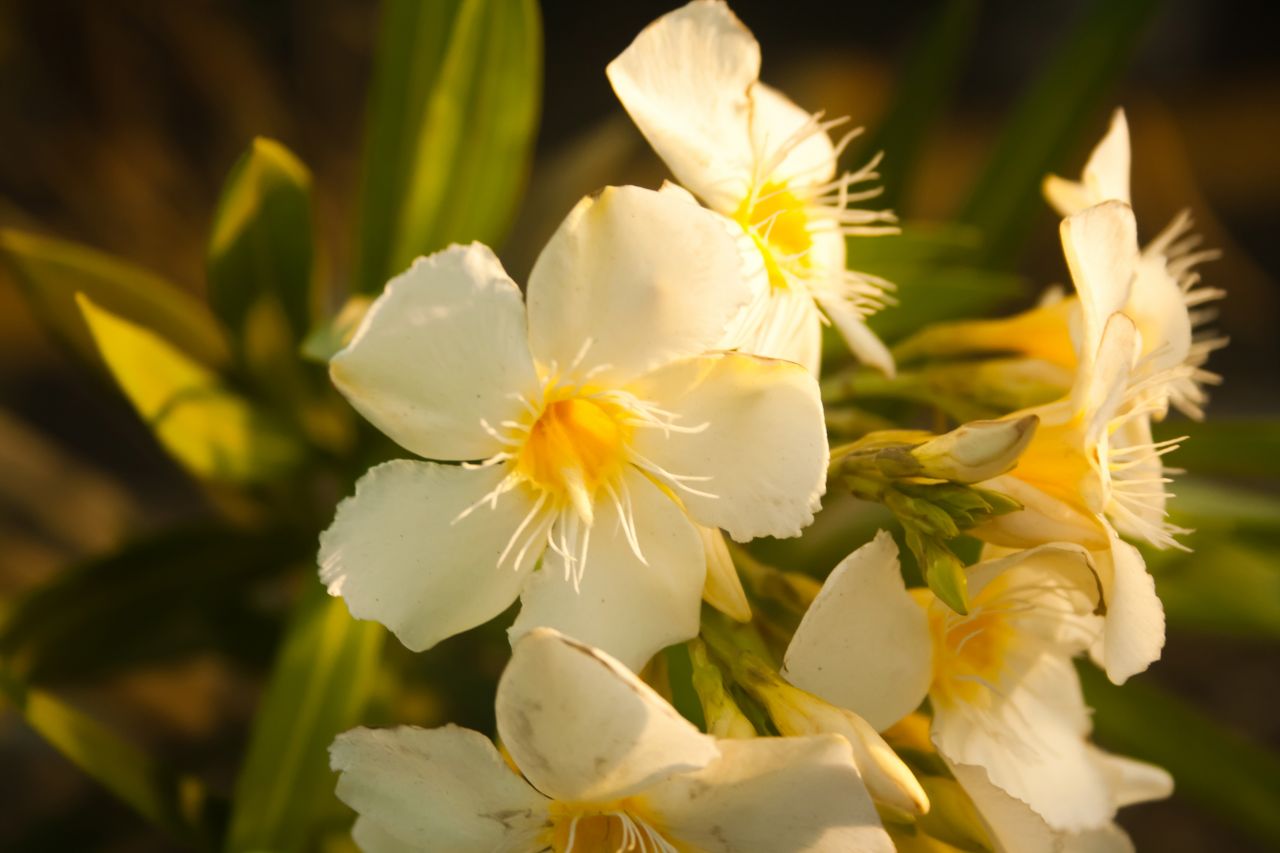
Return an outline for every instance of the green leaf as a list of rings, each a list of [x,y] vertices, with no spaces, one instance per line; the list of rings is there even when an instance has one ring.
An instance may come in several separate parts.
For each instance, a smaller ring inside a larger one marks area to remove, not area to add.
[[[218,315],[235,334],[242,336],[251,308],[263,298],[274,300],[281,308],[294,341],[300,341],[311,328],[312,221],[310,204],[311,176],[305,166],[282,144],[259,136],[232,169],[224,185],[213,223],[208,251],[209,301]]]
[[[1126,64],[1146,26],[1160,6],[1160,0],[1093,0],[1076,26],[1022,96],[958,219],[976,225],[984,236],[983,261],[1004,264],[1011,263],[1037,223],[1048,221],[1049,208],[1040,199],[1041,183],[1048,172],[1062,170],[1084,134],[1094,129],[1089,120]]]
[[[77,297],[87,325],[105,363],[122,390],[164,447],[192,473],[211,480],[236,483],[269,481],[293,469],[302,457],[302,446],[278,421],[223,385],[221,379],[154,332],[106,310],[82,294]]]
[[[259,850],[290,851],[306,849],[314,831],[333,808],[335,776],[328,769],[328,748],[337,734],[359,723],[373,692],[385,630],[377,623],[352,620],[342,599],[331,597],[314,578],[308,577],[256,718],[245,763],[237,780],[226,850],[231,851]]]
[[[376,293],[390,276],[406,268],[412,259],[455,242],[480,241],[492,244],[502,239],[522,192],[536,131],[542,80],[541,22],[536,0],[389,0],[385,3],[367,128],[357,261],[357,290]]]
[[[56,336],[89,362],[100,364],[98,350],[75,300],[81,292],[102,308],[133,323],[149,328],[175,343],[187,355],[201,363],[216,367],[227,363],[230,349],[214,316],[197,299],[147,271],[116,258],[79,245],[11,229],[0,229],[0,256],[44,325]]]
[[[314,550],[314,537],[276,528],[249,533],[217,525],[173,529],[126,545],[118,552],[73,566],[15,603],[0,628],[0,653],[28,684],[99,678],[142,661],[168,660],[197,648],[215,646],[238,657],[251,657],[264,633],[244,604],[252,581],[307,559]]]
[[[1268,552],[1241,542],[1213,540],[1204,545],[1191,536],[1198,546],[1194,554],[1179,553],[1176,558],[1159,564],[1153,575],[1171,628],[1247,638],[1261,637],[1280,641],[1280,568],[1275,565],[1274,547]]]
[[[1180,698],[1143,680],[1131,681],[1122,688],[1112,685],[1100,671],[1083,664],[1080,669],[1088,702],[1095,708],[1094,720],[1097,738],[1104,746],[1165,767],[1175,777],[1177,797],[1193,803],[1270,846],[1280,845],[1280,813],[1275,804],[1280,801],[1280,756],[1263,745],[1226,728]]]
[[[933,14],[917,43],[912,48],[904,69],[897,77],[896,92],[884,120],[874,132],[844,159],[860,160],[876,152],[885,152],[879,170],[883,176],[884,192],[876,201],[890,208],[898,206],[910,187],[912,173],[930,129],[942,111],[959,76],[960,67],[968,52],[981,4],[976,0],[946,0]]]
[[[1266,492],[1249,490],[1229,485],[1222,485],[1189,476],[1176,479],[1173,486],[1177,496],[1168,504],[1172,519],[1176,524],[1193,528],[1194,532],[1189,538],[1192,545],[1210,538],[1255,534],[1273,542],[1280,534],[1280,498]],[[1182,462],[1173,454],[1173,461]]]
[[[1186,437],[1186,441],[1169,458],[1171,463],[1202,475],[1217,475],[1248,478],[1280,478],[1280,422],[1272,419],[1238,420],[1211,420],[1197,423],[1180,418],[1157,425],[1158,438]]]
[[[29,687],[0,667],[0,698],[10,702],[23,720],[47,742],[78,768],[101,784],[145,818],[188,846],[206,848],[207,833],[204,813],[205,793],[199,781],[191,777],[176,775],[113,731],[45,691]]]

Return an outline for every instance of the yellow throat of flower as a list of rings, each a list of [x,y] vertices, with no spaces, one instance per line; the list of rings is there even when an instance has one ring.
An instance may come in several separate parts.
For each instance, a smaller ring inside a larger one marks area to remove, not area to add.
[[[1084,447],[1083,425],[1079,415],[1066,424],[1041,425],[1019,459],[1011,475],[1059,499],[1083,512],[1088,517],[1092,517],[1100,500],[1097,470],[1097,448]]]
[[[615,803],[582,805],[556,802],[551,805],[551,823],[546,841],[553,853],[615,853],[620,850],[635,853],[665,853],[687,849],[674,843],[653,826],[653,821],[645,817],[634,802],[623,800]]]
[[[583,397],[569,397],[548,403],[531,428],[517,458],[517,467],[527,480],[556,497],[576,503],[580,496],[590,498],[600,486],[610,481],[620,473],[627,460],[626,450],[633,432],[624,412],[616,405]]]
[[[982,704],[993,698],[992,687],[998,684],[1010,649],[1016,641],[1015,630],[1010,621],[1010,612],[997,601],[999,580],[992,582],[974,602],[970,616],[958,616],[932,600],[932,595],[923,590],[915,591],[918,602],[927,607],[934,649],[934,678],[930,691],[931,700],[939,706],[950,706]]]
[[[776,289],[786,289],[789,285],[788,275],[802,274],[809,265],[809,253],[812,243],[804,202],[783,184],[769,182],[744,201],[734,217],[755,241],[763,257],[771,286]]]

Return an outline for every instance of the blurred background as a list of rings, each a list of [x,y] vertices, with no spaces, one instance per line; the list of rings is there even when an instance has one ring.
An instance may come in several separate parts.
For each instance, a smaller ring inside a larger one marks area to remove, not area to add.
[[[187,0],[3,0],[0,4],[0,225],[54,235],[130,259],[196,294],[203,290],[208,229],[228,170],[256,135],[270,136],[291,148],[314,174],[317,269],[336,309],[353,268],[353,240],[378,4],[351,0]],[[1126,107],[1133,140],[1133,196],[1144,241],[1188,207],[1207,243],[1224,254],[1202,270],[1207,283],[1228,290],[1217,325],[1232,341],[1210,364],[1227,381],[1213,396],[1209,419],[1226,427],[1173,461],[1251,491],[1259,533],[1222,559],[1249,562],[1248,572],[1201,582],[1169,607],[1191,612],[1146,681],[1187,702],[1250,743],[1280,750],[1280,566],[1275,563],[1277,432],[1262,424],[1279,417],[1280,319],[1280,59],[1262,2],[1134,2],[1134,43],[1114,55],[1100,45],[1097,62],[1111,63],[1058,157],[1057,171],[1075,177],[1115,104]],[[891,203],[905,220],[926,223],[987,216],[968,207],[993,153],[1019,141],[1005,131],[1027,92],[1096,3],[895,3],[738,0],[731,5],[763,44],[764,78],[802,104],[868,127],[867,143],[886,147],[883,171]],[[0,613],[70,566],[166,528],[197,529],[224,508],[182,474],[111,386],[78,366],[42,332],[16,287],[0,273]],[[40,683],[225,796],[233,782],[279,628],[280,584],[256,583],[251,602],[226,590],[183,591],[181,560],[156,569],[169,586],[137,619],[173,623],[161,640],[130,649],[126,665],[103,665],[72,655],[44,671]],[[546,0],[542,118],[527,192],[500,255],[519,282],[543,241],[579,196],[606,183],[658,186],[665,172],[613,98],[603,68],[641,28],[673,3]],[[77,770],[0,703],[0,850],[181,850]],[[1139,806],[1121,814],[1140,851],[1263,850],[1258,834],[1233,827],[1229,784],[1217,809],[1211,797]],[[1054,220],[1043,204],[1005,215],[1016,250],[1003,262],[1020,285],[992,307],[1005,312],[1029,304],[1042,286],[1065,279]],[[893,108],[930,49],[947,62],[944,87],[926,90],[916,127]],[[424,666],[443,665],[451,653],[470,655],[474,680],[492,679],[503,663],[495,645],[444,646]],[[1195,620],[1200,595],[1248,597],[1249,619]],[[415,701],[421,720],[487,714],[422,693]],[[1245,795],[1280,815],[1280,793],[1273,787]],[[1055,73],[1089,73],[1087,51]],[[84,641],[111,644],[110,628]]]

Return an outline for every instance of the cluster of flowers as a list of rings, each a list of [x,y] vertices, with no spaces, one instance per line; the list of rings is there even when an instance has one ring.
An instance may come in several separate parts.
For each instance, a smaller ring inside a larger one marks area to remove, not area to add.
[[[607,69],[620,100],[681,185],[608,188],[579,202],[544,248],[522,293],[485,245],[455,246],[419,261],[389,284],[330,368],[335,384],[368,420],[423,461],[397,460],[369,470],[321,540],[321,578],[357,617],[382,622],[410,649],[421,651],[521,604],[495,706],[502,752],[482,734],[454,727],[348,731],[331,748],[340,797],[359,813],[354,836],[363,849],[475,851],[881,851],[908,844],[914,822],[931,809],[919,762],[961,787],[997,850],[1126,850],[1115,810],[1171,791],[1165,771],[1096,749],[1073,658],[1087,651],[1117,684],[1150,666],[1164,645],[1164,614],[1139,551],[1120,536],[1168,548],[1180,532],[1165,521],[1165,454],[1175,445],[1152,441],[1151,425],[1173,406],[1198,417],[1212,340],[1193,339],[1197,305],[1220,294],[1197,284],[1185,217],[1142,250],[1128,196],[1128,132],[1120,112],[1078,181],[1047,180],[1075,290],[1014,318],[936,326],[915,339],[913,350],[944,356],[1011,350],[1063,373],[1061,400],[957,431],[930,452],[980,471],[991,453],[1013,455],[978,484],[1017,505],[968,531],[988,544],[980,562],[967,568],[968,612],[958,612],[927,589],[906,589],[893,538],[882,532],[835,567],[786,642],[781,667],[761,648],[705,631],[702,603],[748,625],[753,612],[725,538],[797,537],[818,511],[832,463],[817,380],[822,325],[834,325],[863,364],[891,375],[894,359],[864,322],[885,300],[886,281],[846,270],[846,237],[893,231],[893,215],[849,206],[873,197],[874,165],[841,175],[833,127],[759,81],[759,45],[721,0],[697,0],[651,24]],[[691,648],[708,733],[701,732],[637,675],[658,650],[699,636]]]

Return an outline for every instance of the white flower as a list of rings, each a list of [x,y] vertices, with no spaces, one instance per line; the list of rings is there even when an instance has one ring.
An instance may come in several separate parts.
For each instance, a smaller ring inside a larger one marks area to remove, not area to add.
[[[854,767],[848,742],[837,736],[717,740],[698,731],[651,689],[609,656],[541,628],[519,640],[497,690],[497,732],[519,774],[513,771],[485,736],[453,726],[430,730],[408,727],[383,730],[357,729],[339,736],[331,749],[332,767],[341,772],[337,795],[360,814],[353,835],[365,853],[429,850],[453,853],[536,853],[549,850],[558,853],[671,853],[696,850],[711,853],[826,851],[833,853],[891,853],[893,848]]]
[[[992,784],[986,771],[977,766],[951,764],[951,770],[974,804],[995,846],[995,853],[1133,853],[1134,847],[1126,833],[1113,821],[1096,828],[1077,832],[1054,830],[1026,804]],[[1173,792],[1173,781],[1167,772],[1157,766],[1114,755],[1090,746],[1088,752],[1089,758],[1103,778],[1109,798],[1116,809],[1132,804],[1166,798]]]
[[[1140,554],[1116,535],[1117,531],[1142,538],[1158,547],[1179,546],[1173,536],[1184,531],[1165,519],[1168,481],[1161,457],[1177,447],[1178,441],[1155,442],[1150,435],[1150,416],[1157,404],[1150,393],[1183,367],[1143,374],[1142,339],[1128,312],[1119,310],[1129,301],[1136,260],[1136,224],[1129,205],[1113,200],[1068,217],[1061,225],[1063,246],[1080,299],[1076,331],[1081,356],[1071,394],[1059,402],[1010,415],[1010,419],[1036,413],[1041,424],[1012,471],[983,484],[1021,502],[1025,509],[999,517],[973,531],[977,537],[1004,547],[1023,548],[1054,541],[1078,542],[1093,552],[1107,602],[1106,626],[1096,651],[1112,680],[1119,684],[1157,659],[1164,644],[1164,613]]]
[[[1071,659],[1091,645],[1101,627],[1093,613],[1100,601],[1099,583],[1087,553],[1076,545],[1046,545],[969,568],[970,613],[959,615],[924,590],[905,589],[893,540],[883,532],[836,567],[803,619],[785,656],[784,676],[799,687],[857,713],[881,731],[906,716],[928,696],[933,711],[932,738],[939,751],[953,763],[981,766],[996,786],[1029,805],[1055,830],[1078,831],[1102,826],[1115,815],[1102,773],[1088,752],[1089,715]]]
[[[828,453],[817,383],[795,364],[730,353],[705,354],[749,297],[733,241],[718,218],[679,197],[632,188],[610,188],[579,203],[549,242],[529,277],[527,306],[493,254],[484,246],[454,247],[419,262],[390,283],[331,367],[334,382],[360,412],[401,445],[427,459],[463,461],[463,466],[400,459],[371,469],[320,540],[321,576],[332,594],[344,597],[353,615],[386,624],[410,649],[421,650],[497,616],[520,595],[523,606],[511,636],[541,625],[556,627],[639,667],[659,648],[696,635],[707,563],[698,525],[722,528],[741,541],[760,535],[795,536],[812,518],[824,486]]]
[[[883,306],[888,283],[878,277],[846,270],[845,235],[891,233],[892,214],[848,207],[878,195],[879,189],[856,189],[877,177],[874,161],[856,173],[837,174],[837,158],[853,134],[834,145],[827,130],[839,124],[805,112],[780,93],[759,81],[760,47],[752,35],[721,0],[696,0],[652,22],[607,69],[608,76],[623,106],[681,184],[713,210],[733,221],[746,237],[745,250],[756,271],[757,296],[734,328],[728,343],[748,351],[795,361],[817,372],[821,355],[821,325],[825,318],[835,324],[859,359],[889,374],[893,371],[892,356],[865,323],[866,317]]]
[[[1213,313],[1197,308],[1226,294],[1218,288],[1197,287],[1201,276],[1193,269],[1198,263],[1216,258],[1219,253],[1211,250],[1195,251],[1201,239],[1190,233],[1193,224],[1189,211],[1184,211],[1144,249],[1139,250],[1135,239],[1130,248],[1136,259],[1132,281],[1123,283],[1127,295],[1116,303],[1137,325],[1142,344],[1139,374],[1164,377],[1147,391],[1155,418],[1162,419],[1170,402],[1190,417],[1203,418],[1204,383],[1216,384],[1220,378],[1203,368],[1210,353],[1226,344],[1224,338],[1208,337],[1195,338],[1193,329],[1210,318]],[[1124,111],[1117,108],[1107,133],[1094,149],[1078,182],[1050,175],[1043,186],[1047,200],[1065,217],[1107,201],[1129,202],[1130,144]]]

